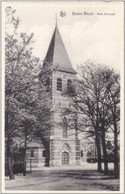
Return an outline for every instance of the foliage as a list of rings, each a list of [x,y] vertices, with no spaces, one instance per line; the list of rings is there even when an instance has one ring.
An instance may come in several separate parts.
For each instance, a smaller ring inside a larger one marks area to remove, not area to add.
[[[20,20],[16,15],[16,10],[14,10],[10,7],[7,7],[5,11],[6,12],[6,16],[5,47],[5,126],[6,146],[7,160],[11,163],[13,144],[16,139],[24,143],[25,150],[28,141],[32,141],[33,137],[44,139],[44,134],[45,128],[48,124],[50,112],[48,97],[49,97],[48,92],[45,92],[45,88],[44,84],[40,83],[38,76],[41,66],[39,58],[33,56],[32,51],[33,48],[31,46],[33,43],[33,34],[28,35],[25,33],[19,33],[18,28]],[[10,170],[12,176],[12,165],[11,166],[8,161],[8,167]],[[26,149],[25,151],[24,157],[25,159]],[[10,179],[14,178],[10,175]]]

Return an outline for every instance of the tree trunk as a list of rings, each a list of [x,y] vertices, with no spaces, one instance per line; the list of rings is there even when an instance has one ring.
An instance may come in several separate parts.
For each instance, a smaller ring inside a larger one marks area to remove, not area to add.
[[[26,176],[26,148],[24,148],[24,154],[23,158],[24,156],[23,161],[23,176]]]
[[[10,146],[10,140],[9,129],[7,129],[7,168],[10,181],[11,180],[16,179],[14,177],[12,165],[11,155]],[[6,127],[7,127],[7,126],[6,125]]]
[[[119,165],[118,152],[118,140],[117,129],[117,125],[114,121],[114,172],[116,177],[119,177]]]
[[[108,167],[107,154],[106,146],[105,133],[104,129],[102,129],[102,146],[103,152],[104,166],[104,173],[107,174],[108,172]]]
[[[102,168],[101,159],[101,150],[100,143],[100,139],[97,133],[96,135],[96,142],[97,150],[98,164],[97,170],[98,172],[102,172]]]
[[[49,166],[50,154],[49,142],[45,141],[43,141],[43,144],[45,148],[45,166]]]
[[[11,180],[15,179],[14,176],[12,166],[12,161],[10,156],[7,156],[7,166],[9,178]]]
[[[16,179],[14,177],[12,165],[11,157],[9,156],[7,156],[7,162],[8,172],[10,180]]]
[[[27,142],[27,125],[25,123],[25,142],[24,149],[24,153],[23,158],[24,156],[23,161],[23,176],[26,176],[26,156]]]

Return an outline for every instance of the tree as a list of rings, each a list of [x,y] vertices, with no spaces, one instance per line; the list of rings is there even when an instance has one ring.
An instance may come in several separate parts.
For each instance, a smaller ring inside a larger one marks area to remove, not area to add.
[[[108,73],[103,75],[103,79],[108,92],[108,97],[109,101],[108,108],[109,108],[111,113],[112,121],[110,126],[114,134],[114,171],[117,177],[118,175],[119,177],[119,159],[118,152],[119,148],[118,143],[118,136],[120,132],[120,100],[120,78],[119,74],[115,73],[112,69],[111,71],[108,71]]]
[[[29,44],[33,42],[32,41],[33,33],[29,36],[25,33],[17,33],[17,31],[20,19],[14,15],[16,11],[11,8],[12,7],[7,7],[5,11],[6,15],[5,48],[5,126],[6,146],[6,150],[7,166],[10,179],[14,179],[12,168],[12,150],[13,138],[22,135],[22,125],[26,126],[26,120],[35,120],[33,115],[31,111],[32,111],[32,105],[36,98],[36,90],[34,90],[35,86],[37,85],[36,76],[38,73],[38,67],[39,59],[32,55],[32,49]]]
[[[6,75],[5,79],[6,83],[5,88],[5,101],[6,105],[5,116],[6,117],[5,122],[6,140],[8,147],[6,155],[8,159],[12,161],[12,151],[10,143],[13,144],[13,140],[17,138],[17,137],[21,137],[21,142],[23,141],[24,145],[23,149],[24,161],[24,175],[26,175],[26,151],[28,142],[36,139],[37,141],[39,138],[44,145],[47,152],[46,159],[47,166],[49,159],[49,144],[48,137],[47,133],[49,133],[50,125],[51,122],[50,115],[52,113],[50,103],[51,103],[50,94],[49,74],[45,70],[41,77],[39,72],[41,72],[41,65],[38,58],[34,57],[32,53],[32,49],[31,45],[34,41],[32,40],[33,34],[29,36],[25,33],[18,33],[18,28],[20,19],[14,15],[16,11],[11,8],[12,7],[7,7],[5,11],[6,11],[6,20],[5,55],[5,60],[6,64],[5,71]],[[12,165],[8,164],[8,169],[10,180],[14,178],[12,170]],[[11,27],[11,33],[9,30]],[[46,81],[46,75],[48,76]]]
[[[70,95],[73,99],[77,114],[78,114],[77,126],[78,130],[82,131],[95,138],[96,148],[97,146],[98,166],[98,171],[102,171],[101,163],[103,158],[104,164],[104,170],[106,174],[108,171],[107,148],[106,139],[106,134],[109,130],[113,123],[112,105],[114,104],[114,100],[115,99],[111,98],[111,93],[109,89],[106,84],[110,83],[111,76],[108,75],[112,72],[112,77],[115,76],[115,73],[107,67],[99,65],[94,65],[93,63],[89,62],[84,66],[81,66],[80,69],[78,76],[78,81],[76,85],[77,91],[76,90],[76,95],[71,95],[70,93]],[[111,91],[114,87],[114,92],[118,93],[119,89],[118,88],[113,86],[116,85],[116,79],[113,83],[112,89],[110,86]],[[118,110],[116,115],[116,112],[114,113],[116,118],[118,114],[119,114]],[[106,78],[109,76],[109,78],[107,80]],[[117,121],[118,119],[114,121],[118,122]]]

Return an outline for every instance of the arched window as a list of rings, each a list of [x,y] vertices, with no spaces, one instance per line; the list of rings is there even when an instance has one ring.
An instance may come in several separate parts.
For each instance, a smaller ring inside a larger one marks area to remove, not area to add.
[[[57,91],[62,91],[62,80],[63,79],[59,78],[57,80]]]
[[[34,150],[31,150],[31,157],[34,157]]]
[[[67,91],[70,91],[71,89],[72,82],[69,78],[67,81]]]
[[[46,91],[49,92],[50,88],[50,78],[48,77],[46,81]]]
[[[83,157],[83,150],[81,150],[81,157]]]
[[[66,138],[67,138],[67,126],[68,128],[67,118],[65,116],[63,119],[63,137]]]

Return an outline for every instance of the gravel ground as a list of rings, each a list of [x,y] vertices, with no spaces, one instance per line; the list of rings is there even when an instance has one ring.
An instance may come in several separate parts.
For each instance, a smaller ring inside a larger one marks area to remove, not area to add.
[[[15,176],[15,180],[9,180],[6,176],[5,184],[5,188],[8,192],[8,190],[13,191],[13,190],[38,191],[88,191],[118,191],[119,189],[119,180],[114,178],[111,174],[107,176],[102,173],[100,173],[96,172],[96,165],[94,164],[88,164],[83,167],[78,167],[72,168],[74,167],[56,168],[44,168],[34,169],[34,171],[30,174],[29,172],[25,177],[20,174]],[[112,166],[109,168],[112,169]]]

